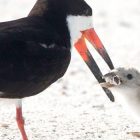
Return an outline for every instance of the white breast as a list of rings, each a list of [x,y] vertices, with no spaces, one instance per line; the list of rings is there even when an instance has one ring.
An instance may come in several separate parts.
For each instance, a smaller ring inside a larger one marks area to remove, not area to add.
[[[134,117],[135,119],[139,120],[140,118],[140,91],[137,90],[139,89],[125,88],[116,89],[114,88],[115,89],[112,88],[111,92],[112,91],[116,101],[122,105],[124,109],[128,112],[128,115],[130,115]]]

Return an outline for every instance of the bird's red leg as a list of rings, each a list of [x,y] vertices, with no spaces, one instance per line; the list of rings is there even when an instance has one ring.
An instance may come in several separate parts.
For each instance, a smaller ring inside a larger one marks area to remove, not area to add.
[[[16,105],[16,118],[17,124],[22,136],[23,140],[28,140],[24,127],[24,119],[22,115],[22,105],[20,104],[21,105]]]

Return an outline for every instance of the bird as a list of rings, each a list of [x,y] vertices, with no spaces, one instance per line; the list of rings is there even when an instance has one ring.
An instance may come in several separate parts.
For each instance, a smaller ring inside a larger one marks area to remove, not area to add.
[[[27,17],[20,18],[15,20],[3,22],[0,23],[0,98],[5,99],[10,99],[15,101],[16,111],[16,118],[17,124],[21,134],[23,140],[28,140],[26,132],[24,128],[24,121],[22,111],[22,99],[28,97],[36,95],[48,87],[64,75],[69,65],[71,58],[71,48],[74,46],[97,79],[98,81],[102,82],[101,73],[97,65],[89,51],[87,47],[85,42],[85,38],[88,40],[102,57],[109,67],[113,69],[114,67],[110,58],[107,52],[95,31],[93,27],[92,20],[92,8],[87,4],[85,0],[37,0],[35,4],[29,13]],[[105,92],[109,93],[108,89],[104,88]]]
[[[112,92],[114,96],[116,101],[121,104],[128,113],[130,115],[137,121],[139,121],[140,117],[140,81],[140,73],[137,69],[133,68],[125,67],[120,67],[112,70],[108,73],[103,76],[103,77],[105,80],[105,82],[101,83],[101,86],[104,87],[109,88]],[[132,134],[133,136],[140,137],[140,132],[128,132],[128,134]]]

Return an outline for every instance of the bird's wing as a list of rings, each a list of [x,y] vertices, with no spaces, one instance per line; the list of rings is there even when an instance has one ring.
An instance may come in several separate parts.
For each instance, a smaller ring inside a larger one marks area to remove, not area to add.
[[[65,44],[61,46],[60,46],[58,41],[59,36],[49,26],[47,27],[45,26],[45,30],[47,31],[48,27],[48,31],[49,32],[45,32],[43,27],[41,27],[45,25],[41,23],[45,21],[39,21],[35,19],[31,19],[29,20],[25,18],[17,21],[14,21],[0,24],[0,80],[11,81],[34,80],[38,80],[41,78],[50,78],[43,75],[51,75],[53,78],[52,74],[54,73],[54,77],[56,70],[60,71],[60,73],[64,73],[68,64],[63,64],[63,67],[61,66],[64,61],[68,62],[69,64],[70,53],[69,49],[66,48]],[[61,69],[64,67],[66,68],[63,70]],[[37,22],[40,22],[36,24],[33,24]],[[58,74],[61,75],[63,74]]]

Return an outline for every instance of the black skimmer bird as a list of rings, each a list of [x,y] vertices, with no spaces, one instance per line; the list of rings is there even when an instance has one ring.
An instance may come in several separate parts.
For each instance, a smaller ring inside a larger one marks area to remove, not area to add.
[[[70,48],[74,45],[84,60],[99,82],[103,81],[101,72],[91,55],[86,46],[84,38],[85,38],[95,47],[98,52],[103,58],[110,68],[113,69],[113,65],[104,47],[93,28],[92,21],[92,10],[90,6],[83,0],[38,0],[31,11],[27,17],[12,21],[0,23],[0,98],[17,99],[16,106],[16,115],[17,123],[21,133],[23,140],[27,140],[27,136],[24,127],[24,120],[22,116],[22,105],[21,98],[27,97],[35,95],[39,93],[45,89],[58,79],[62,77],[66,71],[70,62],[71,54]],[[104,89],[107,94],[111,92],[105,88]]]
[[[112,91],[116,101],[117,101],[127,110],[128,114],[133,116],[135,119],[139,121],[140,117],[140,74],[136,69],[132,68],[119,68],[115,69],[103,76],[106,82],[100,84],[104,87],[108,88]],[[135,136],[140,137],[140,132],[128,132],[131,134]]]

